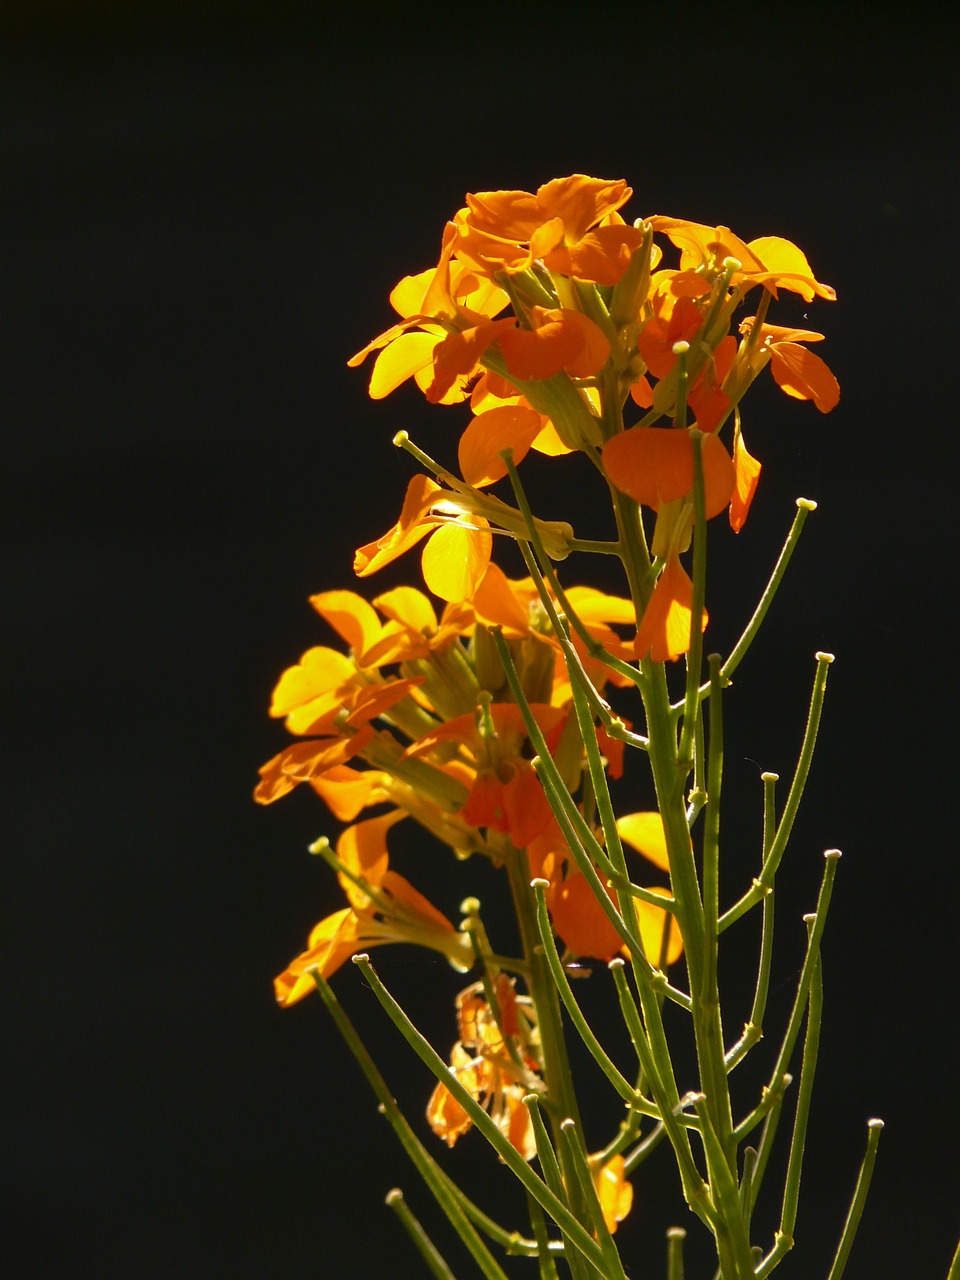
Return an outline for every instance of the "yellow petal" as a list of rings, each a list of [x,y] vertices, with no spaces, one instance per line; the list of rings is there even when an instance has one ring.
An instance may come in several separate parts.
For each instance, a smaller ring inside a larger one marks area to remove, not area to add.
[[[420,370],[431,365],[435,348],[442,339],[442,333],[408,332],[399,335],[381,351],[374,364],[369,387],[369,393],[372,399],[383,398]]]
[[[667,965],[674,963],[682,953],[682,941],[679,929],[672,913],[637,898],[635,903],[637,914],[639,930],[645,952],[652,965],[658,966],[661,960],[665,929],[669,928],[665,961]],[[653,893],[668,896],[668,891],[659,886],[649,886]]]
[[[492,536],[487,528],[476,528],[450,522],[434,532],[423,549],[422,570],[425,583],[432,592],[440,598],[452,603],[460,602],[470,598],[487,570],[492,552]]]
[[[617,820],[616,826],[621,839],[627,843],[636,851],[647,858],[662,870],[669,871],[670,867],[666,841],[662,819],[659,811],[639,812],[623,816]]]

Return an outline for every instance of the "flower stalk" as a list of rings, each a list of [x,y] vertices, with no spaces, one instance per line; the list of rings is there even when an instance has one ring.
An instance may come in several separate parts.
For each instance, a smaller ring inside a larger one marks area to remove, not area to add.
[[[762,470],[743,439],[743,397],[765,368],[789,397],[828,412],[840,397],[836,378],[810,346],[823,336],[768,320],[782,293],[833,301],[798,246],[774,235],[746,241],[727,228],[659,215],[628,222],[620,212],[632,194],[625,182],[576,174],[524,191],[473,192],[444,227],[436,266],[402,279],[389,296],[399,318],[349,362],[372,360],[370,395],[378,401],[412,378],[430,404],[467,415],[454,459],[435,460],[402,431],[393,440],[416,465],[393,526],[357,550],[354,569],[362,579],[416,549],[424,586],[399,586],[370,599],[343,589],[310,598],[337,645],[316,644],[280,677],[270,709],[295,739],[263,766],[255,798],[267,804],[306,784],[344,829],[312,846],[335,875],[346,904],[320,921],[274,987],[284,1007],[317,990],[398,1139],[484,1280],[506,1280],[514,1257],[536,1258],[539,1280],[623,1278],[638,1266],[617,1227],[631,1212],[634,1179],[668,1174],[689,1208],[689,1226],[712,1241],[718,1280],[770,1276],[799,1239],[801,1179],[819,1055],[823,990],[821,943],[840,853],[828,849],[789,1018],[777,1037],[767,1027],[777,881],[811,771],[832,655],[820,652],[797,764],[779,813],[774,772],[762,773],[762,833],[750,884],[725,852],[721,810],[724,788],[724,725],[738,710],[730,680],[759,636],[815,503],[802,497],[767,584],[729,653],[713,652],[710,615],[723,611],[722,563],[711,548],[713,522],[724,514],[738,533],[749,515]],[[405,1117],[329,984],[350,958],[427,1075],[426,1141]],[[369,961],[367,948],[388,943],[427,948],[471,979],[452,996],[456,1039],[437,1048],[416,1026]],[[443,1166],[438,1145],[463,1142],[524,1191],[530,1228],[513,1231],[465,1194]],[[572,522],[537,516],[524,477],[538,467],[578,467],[607,514],[599,537],[578,537]],[[725,954],[743,964],[741,919],[753,915],[759,939],[748,1015],[736,1015],[723,982]],[[448,1280],[456,1274],[397,1189],[387,1198],[426,1272]],[[438,846],[451,854],[465,881],[459,926],[432,904],[432,859]],[[756,1220],[785,1106],[793,1115],[773,1237]],[[862,1212],[881,1125],[871,1120],[865,1157],[829,1279],[840,1280]],[[614,995],[635,1062],[626,1070],[596,1009],[598,987]],[[469,874],[479,858],[502,875],[508,909],[473,896]],[[621,596],[571,576],[592,555],[622,567]],[[669,1227],[661,1274],[683,1280],[685,1226]],[[405,818],[420,831],[419,853],[394,856],[392,828]],[[497,560],[506,539],[516,544],[527,576],[511,580]],[[592,1104],[599,1087],[622,1109],[613,1127]],[[567,1033],[586,1048],[592,1080],[585,1086]]]

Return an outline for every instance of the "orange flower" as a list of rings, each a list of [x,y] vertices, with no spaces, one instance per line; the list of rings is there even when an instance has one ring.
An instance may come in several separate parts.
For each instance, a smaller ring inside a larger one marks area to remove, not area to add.
[[[400,516],[396,524],[377,540],[358,549],[354,561],[354,571],[361,577],[370,575],[398,557],[425,537],[430,536],[421,558],[424,580],[431,591],[442,599],[455,603],[468,599],[485,572],[492,552],[492,538],[486,518],[470,512],[469,505],[424,475],[416,475],[409,482]]]
[[[816,332],[761,324],[759,342],[753,351],[761,355],[769,355],[771,371],[776,382],[791,397],[804,400],[812,400],[821,413],[827,413],[839,403],[840,389],[836,378],[823,360],[800,344],[823,340],[823,335]],[[751,333],[756,317],[748,317],[741,323],[740,332],[745,336]]]
[[[348,827],[337,842],[337,858],[341,867],[338,878],[351,905],[322,919],[311,932],[306,949],[274,980],[277,1000],[283,1006],[292,1005],[311,992],[315,985],[311,974],[314,970],[327,979],[353,954],[390,942],[410,942],[441,952],[461,973],[473,965],[473,952],[468,937],[459,931],[403,877],[389,869],[386,836],[388,829],[406,814],[399,810]]]
[[[529,310],[534,327],[527,329],[516,328],[499,334],[499,347],[511,375],[522,381],[547,379],[564,370],[572,377],[585,378],[600,371],[610,355],[609,341],[595,322],[581,312],[568,309],[548,309],[535,306]]]
[[[779,237],[762,237],[746,243],[725,226],[715,227],[657,215],[648,220],[656,232],[663,232],[681,250],[680,271],[704,271],[718,274],[723,271],[725,259],[734,258],[740,263],[740,269],[732,275],[731,284],[743,283],[747,289],[757,284],[764,285],[776,298],[778,285],[799,294],[809,303],[816,296],[835,301],[836,293],[832,288],[817,281],[802,251],[791,242]]]
[[[586,878],[580,871],[555,822],[532,843],[528,851],[532,870],[551,884],[545,895],[555,933],[573,955],[607,961],[624,951],[624,941],[607,915]],[[667,940],[665,964],[672,964],[682,953],[682,939],[670,912],[637,898],[634,902],[641,942],[651,964],[658,965],[661,960],[665,936]],[[668,869],[665,861],[656,856],[656,848],[651,841],[652,854],[622,832],[622,839],[664,871]],[[669,891],[661,886],[649,886],[653,893],[669,896]],[[615,900],[614,892],[607,886],[611,900]]]
[[[450,1073],[490,1115],[505,1136],[527,1161],[537,1153],[529,1113],[521,1101],[526,1094],[542,1088],[535,1052],[535,1033],[531,1001],[516,995],[514,982],[501,972],[493,982],[500,1015],[499,1024],[478,982],[460,993],[456,1002],[460,1039],[455,1042],[450,1057]],[[433,1131],[451,1147],[474,1123],[443,1082],[436,1085],[427,1108],[427,1119]]]
[[[690,431],[675,428],[635,427],[614,436],[603,448],[603,469],[613,484],[636,501],[656,511],[664,504],[683,498],[692,502],[694,483],[694,452]],[[720,440],[712,433],[701,433],[701,451],[706,519],[713,518],[729,504],[735,485],[735,470],[729,455]]]
[[[612,216],[630,198],[631,190],[623,180],[608,181],[577,174],[543,184],[535,194],[523,191],[495,191],[467,195],[467,206],[454,217],[458,232],[456,258],[491,278],[499,271],[521,272],[540,259],[548,270],[604,284],[616,284],[627,269],[630,254],[642,241],[642,233]]]
[[[692,583],[676,555],[670,555],[659,577],[642,616],[634,645],[635,656],[641,660],[649,656],[654,662],[673,661],[689,651],[692,632]],[[702,625],[705,630],[708,619],[704,609]]]
[[[527,735],[519,707],[512,703],[488,703],[475,713],[454,718],[412,743],[405,753],[406,757],[422,756],[447,743],[458,743],[475,771],[474,780],[459,816],[472,827],[492,829],[508,835],[516,847],[523,848],[550,823],[552,813],[541,784],[528,760],[521,753]],[[551,748],[557,744],[568,714],[566,709],[531,703],[531,709]]]
[[[446,225],[438,267],[413,276],[404,277],[390,294],[390,302],[403,319],[376,338],[347,362],[350,367],[359,366],[373,351],[379,351],[371,376],[370,394],[373,399],[383,398],[412,376],[426,393],[435,381],[433,366],[436,351],[451,330],[472,329],[500,312],[508,301],[507,295],[490,281],[479,280],[467,266],[450,262],[457,232],[451,223]],[[456,386],[453,379],[444,388],[432,397],[445,403],[462,400],[469,392],[465,385]],[[513,324],[513,319],[499,323]]]

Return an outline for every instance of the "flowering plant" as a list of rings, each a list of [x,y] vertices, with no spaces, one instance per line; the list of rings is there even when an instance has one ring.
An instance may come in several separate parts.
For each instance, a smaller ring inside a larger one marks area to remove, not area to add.
[[[349,362],[373,360],[369,393],[378,400],[412,378],[430,403],[469,410],[453,471],[400,434],[394,441],[418,463],[392,527],[356,552],[355,573],[364,578],[418,546],[424,587],[400,586],[369,600],[349,590],[325,590],[310,602],[343,646],[310,648],[278,681],[270,708],[296,739],[263,766],[255,798],[265,805],[306,783],[344,826],[334,845],[324,837],[311,848],[335,870],[346,904],[321,921],[274,985],[284,1007],[318,989],[404,1148],[484,1277],[501,1280],[512,1256],[536,1257],[541,1279],[626,1276],[616,1229],[632,1208],[633,1182],[650,1155],[666,1145],[690,1211],[712,1238],[722,1280],[769,1276],[793,1245],[806,1128],[817,1056],[822,995],[820,944],[840,852],[829,849],[787,1025],[767,1028],[775,885],[812,760],[831,655],[818,652],[806,730],[785,798],[773,773],[762,774],[762,838],[751,879],[720,891],[724,696],[778,589],[813,502],[802,499],[756,608],[729,654],[706,653],[708,523],[724,513],[736,532],[746,521],[762,469],[743,438],[741,399],[766,366],[785,393],[828,413],[840,396],[835,376],[811,348],[823,335],[770,323],[767,311],[783,292],[832,301],[798,246],[773,235],[745,242],[730,230],[659,215],[628,223],[620,212],[632,193],[626,183],[575,175],[526,191],[473,193],[444,228],[437,266],[400,280],[389,297],[399,319]],[[432,1133],[450,1147],[475,1128],[526,1191],[530,1222],[522,1230],[469,1199],[443,1167],[440,1149],[414,1131],[333,992],[329,979],[351,958],[434,1081],[425,1114]],[[408,818],[465,864],[486,858],[508,882],[517,944],[491,943],[509,933],[467,891],[457,926],[429,901],[429,859],[418,861],[413,884],[391,866],[390,831]],[[412,1023],[369,962],[371,947],[404,942],[435,950],[469,979],[455,1001],[456,1039],[436,1050]],[[579,538],[570,524],[536,517],[519,471],[529,454],[545,460],[576,453],[611,514],[608,541]],[[754,912],[759,918],[759,953],[752,1000],[738,1037],[725,1028],[717,957],[724,934]],[[578,1035],[623,1111],[615,1133],[588,1134],[566,1040]],[[781,1117],[792,1111],[778,1226],[770,1239],[759,1238],[753,1218]],[[866,1153],[828,1280],[842,1275],[866,1195],[882,1122],[870,1120]],[[588,1018],[588,987],[606,981],[615,991],[631,1061],[613,1049]],[[623,566],[622,596],[568,580],[565,562],[576,554],[613,557]],[[764,1084],[745,1107],[731,1096],[731,1077],[767,1032],[777,1045],[764,1066]],[[433,1276],[454,1275],[398,1191],[389,1196]],[[518,547],[526,576],[512,579],[492,556],[496,536]],[[684,1228],[667,1231],[666,1275],[681,1277]],[[646,794],[619,813],[615,795]]]

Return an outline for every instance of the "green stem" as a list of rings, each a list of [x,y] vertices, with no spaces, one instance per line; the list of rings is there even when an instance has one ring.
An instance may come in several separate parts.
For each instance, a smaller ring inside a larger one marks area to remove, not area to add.
[[[780,1230],[785,1235],[793,1236],[797,1217],[802,1166],[813,1085],[818,1055],[823,1003],[822,962],[818,956],[812,975],[807,1011],[807,1021],[792,1137],[785,1180]]]
[[[322,998],[337,1027],[380,1103],[380,1109],[390,1124],[407,1154],[473,1258],[486,1280],[507,1280],[506,1275],[485,1245],[465,1212],[459,1196],[453,1193],[449,1179],[422,1145],[400,1110],[387,1085],[350,1020],[340,1005],[330,986],[317,970],[313,970],[312,975]]]
[[[773,1089],[783,1077],[793,1052],[806,1011],[815,968],[818,962],[820,946],[840,854],[840,850],[828,850],[824,855],[825,861],[813,926],[809,929],[807,949],[790,1018],[768,1088]],[[771,1112],[758,1148],[757,1168],[754,1180],[755,1196],[758,1191],[769,1159],[776,1123]]]
[[[438,1280],[456,1280],[454,1274],[408,1205],[399,1189],[393,1189],[386,1196],[386,1204],[394,1210],[421,1256],[431,1274]]]
[[[522,1100],[528,1111],[538,1157],[545,1182],[552,1192],[566,1204],[568,1197],[568,1193],[556,1152],[543,1120],[540,1108],[540,1100],[537,1094],[528,1094]],[[575,1248],[566,1249],[567,1240],[564,1234],[565,1254],[573,1280],[580,1280],[585,1274],[585,1261]]]
[[[868,1123],[867,1147],[860,1169],[854,1193],[837,1250],[827,1280],[841,1280],[861,1219],[874,1169],[879,1141],[884,1124],[881,1119],[871,1119]],[[946,1280],[960,1280],[960,1244],[952,1262]]]
[[[799,497],[796,501],[797,512],[768,582],[746,627],[723,665],[721,673],[727,683],[751,646],[772,603],[794,552],[807,517],[817,506],[815,501]],[[709,695],[709,686],[705,683],[700,689],[701,698]]]
[[[817,665],[806,726],[799,756],[785,807],[759,876],[745,895],[721,917],[718,929],[722,932],[760,901],[773,886],[775,876],[786,847],[811,767],[823,705],[828,668],[835,658],[830,654],[819,651],[816,655]]]
[[[693,742],[697,721],[700,676],[702,665],[707,546],[702,448],[703,439],[700,431],[694,428],[690,433],[694,463],[694,492],[693,581],[689,648],[686,658],[686,680],[682,726],[677,755],[680,762],[693,761]]]
[[[548,914],[545,891],[549,886],[549,881],[535,878],[532,883],[536,898],[536,918],[545,957],[555,986],[575,1028],[596,1062],[620,1097],[629,1105],[636,1100],[637,1094],[606,1053],[587,1022],[573,992],[563,967],[556,945]]]
[[[687,1233],[684,1228],[675,1226],[667,1229],[667,1280],[684,1280],[683,1245]]]
[[[582,1200],[586,1204],[594,1236],[598,1241],[606,1262],[607,1269],[604,1273],[604,1280],[626,1280],[619,1253],[605,1222],[596,1187],[591,1174],[578,1126],[573,1120],[566,1120],[560,1125],[562,1150],[566,1155],[566,1164],[576,1172]]]
[[[429,1043],[415,1027],[380,979],[366,955],[360,954],[353,957],[353,962],[360,968],[379,1002],[402,1035],[438,1081],[442,1083],[465,1111],[473,1123],[523,1185],[535,1198],[580,1252],[602,1276],[604,1263],[601,1251],[571,1211],[536,1174],[500,1130],[496,1123],[450,1070]]]

